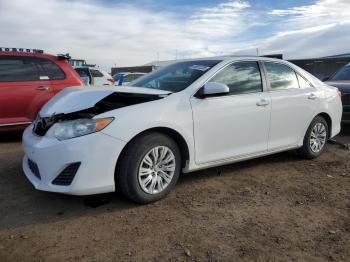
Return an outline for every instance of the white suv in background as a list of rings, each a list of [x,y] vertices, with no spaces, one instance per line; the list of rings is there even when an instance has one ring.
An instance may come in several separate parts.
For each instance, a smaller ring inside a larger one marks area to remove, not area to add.
[[[99,86],[114,85],[115,82],[112,76],[103,70],[99,68],[91,67],[76,67],[74,68],[81,78],[85,85],[90,86]]]

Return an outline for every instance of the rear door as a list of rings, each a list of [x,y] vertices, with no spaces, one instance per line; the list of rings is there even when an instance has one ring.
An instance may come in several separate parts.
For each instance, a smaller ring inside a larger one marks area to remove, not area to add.
[[[50,81],[50,85],[52,89],[52,92],[55,94],[71,84],[67,81],[67,77],[63,70],[53,61],[49,59],[43,58],[37,58],[36,61],[40,69],[40,75],[43,76],[47,77]]]
[[[52,95],[52,90],[50,81],[48,75],[40,75],[39,69],[36,63],[36,58],[27,56],[0,56],[0,126],[23,124],[27,124],[28,122],[32,122],[41,107]]]
[[[242,61],[230,64],[213,76],[209,81],[226,84],[231,91],[228,95],[212,97],[201,99],[194,97],[191,98],[191,104],[193,113],[195,148],[195,159],[198,164],[249,156],[267,150],[268,135],[270,122],[270,99],[268,94],[263,91],[263,82],[258,63],[255,61]]]
[[[271,150],[276,150],[296,146],[304,134],[311,121],[318,104],[317,94],[318,90],[308,81],[303,77],[297,73],[290,67],[288,65],[276,62],[264,62],[266,72],[269,91],[269,94],[271,98],[271,123],[268,148]]]

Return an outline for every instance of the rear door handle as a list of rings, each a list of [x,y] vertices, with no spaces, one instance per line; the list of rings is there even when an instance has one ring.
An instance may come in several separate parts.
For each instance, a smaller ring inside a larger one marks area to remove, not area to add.
[[[311,93],[308,97],[308,99],[313,100],[314,100],[318,97],[313,93]]]
[[[45,91],[49,90],[49,87],[47,86],[40,86],[36,88],[36,90]]]
[[[265,99],[261,99],[259,102],[258,101],[256,105],[259,106],[265,106],[269,105],[269,101]]]

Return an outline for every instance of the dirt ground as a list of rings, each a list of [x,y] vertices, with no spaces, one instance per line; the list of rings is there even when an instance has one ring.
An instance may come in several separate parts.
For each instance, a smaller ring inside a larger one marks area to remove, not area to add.
[[[19,135],[2,135],[0,139],[0,261],[350,261],[350,151],[337,144],[329,144],[325,153],[319,159],[308,161],[299,159],[294,152],[288,152],[245,162],[184,175],[180,179],[176,188],[166,199],[150,205],[142,206],[136,205],[116,194],[84,198],[36,191],[22,174],[21,165],[22,151]],[[350,129],[348,126],[338,140],[344,143],[350,143]]]

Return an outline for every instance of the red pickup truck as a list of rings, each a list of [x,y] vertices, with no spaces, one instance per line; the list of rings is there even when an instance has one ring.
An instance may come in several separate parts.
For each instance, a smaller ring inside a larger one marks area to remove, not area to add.
[[[22,130],[34,120],[41,107],[52,97],[57,93],[66,87],[73,86],[82,86],[82,82],[79,76],[71,66],[67,62],[67,56],[56,56],[44,54],[42,50],[33,49],[11,48],[0,48],[0,132],[5,131]]]

